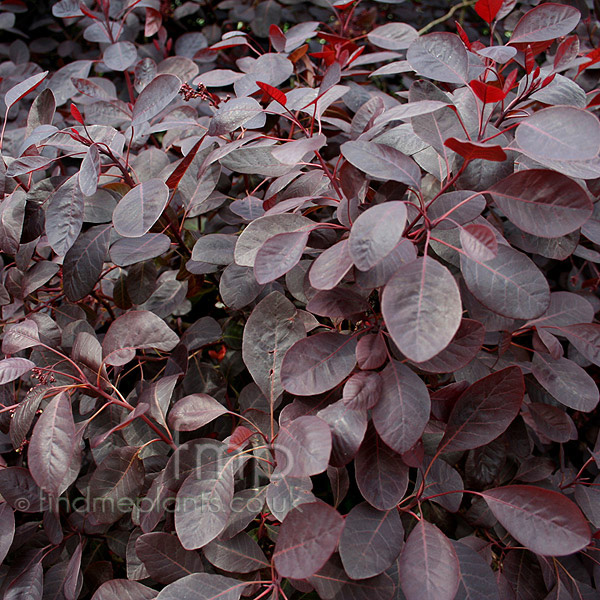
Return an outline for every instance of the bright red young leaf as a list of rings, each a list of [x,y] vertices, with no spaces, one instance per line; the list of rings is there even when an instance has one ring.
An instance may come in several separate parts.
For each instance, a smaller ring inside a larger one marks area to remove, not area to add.
[[[495,18],[503,4],[503,0],[478,0],[475,5],[475,10],[479,16],[483,19],[488,23],[491,23]]]
[[[70,108],[70,112],[73,118],[78,122],[83,125],[84,121],[82,116],[79,110],[75,104],[71,103]]]
[[[276,101],[283,106],[285,106],[287,102],[287,98],[285,94],[276,88],[269,84],[258,81],[256,83],[259,87],[267,96]]]
[[[503,162],[507,159],[507,155],[500,145],[492,145],[484,143],[465,140],[460,140],[454,137],[450,137],[444,141],[444,145],[457,153],[467,160],[482,159],[494,162]]]
[[[485,83],[478,80],[472,80],[469,85],[478,98],[485,104],[498,102],[504,99],[507,94],[504,90],[494,85]]]

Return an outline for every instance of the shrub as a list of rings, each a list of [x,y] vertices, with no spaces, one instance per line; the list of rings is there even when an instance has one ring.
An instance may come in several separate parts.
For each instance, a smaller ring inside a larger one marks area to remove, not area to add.
[[[1,588],[5,598],[211,600],[320,598],[325,600],[597,598],[600,514],[597,367],[600,363],[600,325],[594,322],[598,301],[600,157],[598,15],[580,1],[572,4],[480,0],[440,9],[433,3],[261,2],[60,1],[36,16],[18,1],[0,6],[0,24],[15,41],[4,44],[0,83],[6,107],[2,129],[0,244],[4,262],[0,290],[2,308],[0,522]]]

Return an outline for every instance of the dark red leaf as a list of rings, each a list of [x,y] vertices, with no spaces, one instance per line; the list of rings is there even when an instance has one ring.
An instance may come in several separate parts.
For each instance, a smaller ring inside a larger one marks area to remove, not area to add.
[[[492,145],[484,143],[462,140],[452,137],[444,140],[444,145],[457,153],[467,160],[482,159],[494,162],[503,162],[507,159],[507,155],[500,145]]]

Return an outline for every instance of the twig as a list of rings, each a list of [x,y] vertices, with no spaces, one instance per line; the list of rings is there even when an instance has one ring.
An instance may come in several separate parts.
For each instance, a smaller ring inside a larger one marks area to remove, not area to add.
[[[418,35],[423,35],[436,26],[444,22],[449,19],[453,16],[455,12],[462,8],[473,6],[476,2],[476,0],[465,0],[459,4],[452,7],[446,14],[439,18],[430,22],[424,27],[418,31]]]

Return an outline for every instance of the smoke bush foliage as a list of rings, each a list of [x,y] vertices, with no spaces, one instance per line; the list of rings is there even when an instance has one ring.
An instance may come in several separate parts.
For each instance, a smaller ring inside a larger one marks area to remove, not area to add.
[[[0,90],[5,103],[0,160],[0,216],[2,348],[0,430],[0,592],[5,599],[237,600],[241,599],[407,600],[597,598],[600,581],[600,446],[597,416],[600,325],[594,322],[600,281],[600,120],[598,3],[477,0],[453,13],[462,26],[429,3],[275,0],[171,3],[154,0],[59,0],[45,16],[25,12],[28,4],[18,0],[0,5],[3,34]]]

